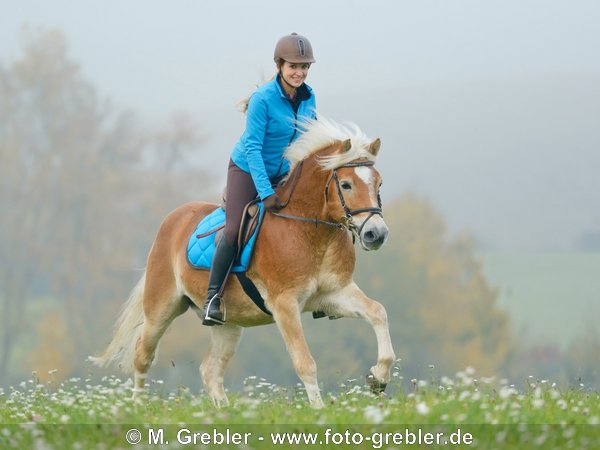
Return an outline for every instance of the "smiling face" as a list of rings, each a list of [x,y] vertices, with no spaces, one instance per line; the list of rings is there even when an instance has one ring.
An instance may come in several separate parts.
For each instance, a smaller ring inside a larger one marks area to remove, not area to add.
[[[309,63],[291,63],[285,60],[280,66],[280,72],[282,77],[287,84],[291,87],[296,88],[300,87],[305,80],[307,76],[310,65]]]

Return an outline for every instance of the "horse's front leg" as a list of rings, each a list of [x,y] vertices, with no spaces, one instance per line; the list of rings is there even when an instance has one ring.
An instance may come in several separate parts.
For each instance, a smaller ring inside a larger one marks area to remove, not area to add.
[[[208,353],[203,360],[200,367],[200,372],[203,383],[208,395],[216,407],[228,406],[229,402],[223,385],[225,371],[231,359],[235,352],[242,333],[241,327],[228,324],[211,327],[211,341]]]
[[[392,347],[386,310],[383,305],[367,296],[353,281],[340,291],[328,296],[321,305],[322,309],[329,314],[347,317],[364,318],[373,328],[377,339],[378,349],[378,356],[376,365],[372,366],[367,381],[373,392],[382,392],[390,380],[391,368],[395,360],[395,354]]]
[[[315,408],[322,408],[324,405],[320,393],[317,380],[317,370],[315,361],[310,352],[305,338],[300,316],[300,311],[296,296],[289,293],[284,293],[274,298],[269,305],[276,323],[282,335],[291,358],[296,372],[303,383],[305,387],[311,406]]]

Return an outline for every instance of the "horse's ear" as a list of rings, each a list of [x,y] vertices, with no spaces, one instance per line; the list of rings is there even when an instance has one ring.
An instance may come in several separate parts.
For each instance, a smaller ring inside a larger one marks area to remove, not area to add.
[[[373,156],[377,156],[378,153],[380,149],[381,142],[379,138],[377,138],[369,145],[368,150]]]
[[[351,141],[351,139],[346,139],[348,140],[343,141],[341,145],[341,149],[342,153],[345,153],[350,150],[351,146],[352,146]]]

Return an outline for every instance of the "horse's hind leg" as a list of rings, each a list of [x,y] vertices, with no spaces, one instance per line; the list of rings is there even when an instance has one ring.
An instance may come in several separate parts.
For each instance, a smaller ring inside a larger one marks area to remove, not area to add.
[[[216,327],[211,327],[211,340],[208,353],[203,360],[200,367],[200,372],[204,386],[215,407],[228,406],[229,402],[223,384],[225,371],[230,360],[234,354],[240,339],[243,328],[226,323],[225,325]]]
[[[383,305],[367,296],[354,282],[353,282],[337,293],[325,299],[322,304],[322,309],[331,315],[340,315],[345,317],[364,318],[373,328],[377,339],[378,349],[377,363],[371,368],[367,380],[373,392],[382,392],[390,379],[391,368],[395,360],[395,356],[390,337],[387,314]]]
[[[175,318],[185,312],[188,308],[188,303],[177,293],[174,281],[161,283],[160,277],[153,279],[148,274],[144,296],[144,321],[141,333],[136,344],[134,364],[135,372],[134,397],[144,389],[147,373],[155,356],[156,349],[161,338],[168,327]]]

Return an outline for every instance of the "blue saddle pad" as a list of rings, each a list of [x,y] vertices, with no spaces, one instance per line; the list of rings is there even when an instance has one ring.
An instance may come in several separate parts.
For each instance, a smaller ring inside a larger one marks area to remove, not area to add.
[[[225,224],[225,212],[220,206],[217,209],[200,221],[196,229],[189,239],[187,249],[187,257],[190,264],[194,267],[201,269],[210,269],[216,246],[215,238],[219,229]],[[235,261],[231,271],[234,272],[245,272],[250,261],[255,241],[263,219],[264,213],[263,202],[258,203],[259,209],[258,223],[251,237],[243,249],[240,258]],[[201,234],[206,236],[198,238]]]

